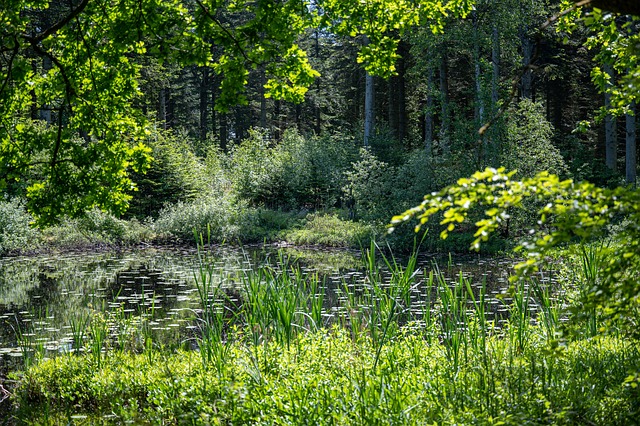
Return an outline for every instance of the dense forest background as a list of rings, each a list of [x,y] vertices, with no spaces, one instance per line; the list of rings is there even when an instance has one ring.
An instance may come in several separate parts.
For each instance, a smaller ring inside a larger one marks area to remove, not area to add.
[[[54,187],[77,186],[77,199],[47,211],[48,201],[64,198],[53,190],[28,202],[42,228],[61,222],[118,240],[145,238],[152,234],[190,240],[195,232],[210,233],[215,240],[261,241],[266,238],[301,243],[353,244],[370,235],[382,238],[390,217],[418,203],[422,196],[483,168],[505,166],[522,178],[544,170],[579,181],[588,180],[601,186],[636,185],[636,121],[633,105],[626,105],[613,116],[603,109],[611,106],[611,95],[604,95],[593,81],[592,70],[598,51],[588,49],[590,33],[583,27],[566,34],[546,21],[559,11],[560,1],[479,0],[469,15],[444,17],[446,32],[437,32],[428,22],[393,36],[399,39],[393,76],[386,79],[370,75],[358,61],[367,37],[336,34],[324,29],[308,29],[296,41],[319,74],[300,103],[273,98],[266,89],[269,63],[253,63],[245,75],[246,91],[230,102],[220,69],[172,60],[166,41],[156,41],[146,32],[144,42],[155,47],[125,54],[129,64],[139,71],[128,114],[147,123],[142,142],[149,147],[152,160],[147,171],[130,166],[126,171],[133,181],[114,208],[83,193],[84,189],[111,185],[88,172],[68,172],[74,178],[66,182],[63,175]],[[25,209],[25,197],[36,194],[28,184],[47,172],[40,163],[47,165],[60,130],[72,122],[71,105],[34,89],[27,100],[29,117],[18,126],[19,132],[43,143],[31,148],[27,164],[12,163],[0,165],[3,187],[0,220],[5,222],[0,247],[12,251],[33,238],[15,239],[36,231],[27,226],[33,219]],[[47,28],[69,15],[74,2],[50,2],[47,9],[34,9],[30,21],[35,28]],[[47,75],[59,67],[33,43],[23,58],[35,75]],[[517,211],[498,233],[503,242],[526,232],[531,213]],[[637,34],[638,22],[619,15],[614,22],[621,33]],[[218,19],[231,29],[243,27],[242,13],[219,14]],[[414,231],[408,227],[387,238],[401,246],[410,245]],[[213,42],[206,48],[214,63],[225,56],[225,49]],[[92,137],[81,128],[73,136],[76,146],[90,145]],[[1,55],[3,69],[11,69],[12,49],[6,48]],[[97,84],[94,95],[108,103],[112,93],[102,92]],[[136,27],[115,27],[120,34],[136,33]],[[467,247],[454,237],[448,247]],[[615,83],[614,68],[603,66]],[[457,236],[468,241],[463,227]],[[94,204],[102,209],[85,211]],[[326,236],[334,227],[338,235]],[[68,233],[53,231],[57,238]]]

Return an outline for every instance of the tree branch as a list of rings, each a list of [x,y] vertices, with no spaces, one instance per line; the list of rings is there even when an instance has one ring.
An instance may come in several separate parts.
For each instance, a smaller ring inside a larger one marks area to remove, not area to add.
[[[33,37],[25,36],[30,42],[38,43],[45,39],[59,30],[69,23],[73,19],[81,13],[86,7],[89,1],[90,0],[83,0],[76,8],[72,10],[70,14],[60,21],[50,27],[43,32],[38,35]]]
[[[8,83],[10,77],[13,64],[13,62],[19,51],[19,44],[17,40],[18,39],[14,39],[15,43],[11,57],[8,63],[7,72],[6,76],[1,87],[0,88],[0,94],[4,91]]]
[[[233,42],[246,61],[250,62],[255,64],[256,62],[249,58],[237,38],[233,35],[229,29],[222,25],[222,24],[210,11],[200,0],[195,1],[202,10],[206,16],[220,28]]]

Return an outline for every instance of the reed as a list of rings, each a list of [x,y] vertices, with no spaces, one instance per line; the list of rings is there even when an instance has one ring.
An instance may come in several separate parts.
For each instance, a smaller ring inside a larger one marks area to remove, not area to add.
[[[109,333],[109,328],[108,323],[101,312],[93,315],[89,324],[89,349],[94,363],[99,370],[102,367],[103,353],[106,355],[107,350],[106,345]]]
[[[601,243],[588,245],[584,244],[580,246],[580,275],[581,281],[578,286],[579,299],[581,303],[580,310],[584,325],[584,331],[588,337],[592,337],[598,334],[599,323],[596,306],[589,301],[590,296],[597,293],[602,268],[605,261],[605,254],[604,247]]]
[[[86,334],[89,324],[91,320],[91,315],[90,311],[86,311],[70,318],[69,323],[71,334],[72,343],[71,350],[74,354],[79,355],[83,347],[85,342]]]
[[[197,319],[200,331],[197,340],[203,366],[213,365],[220,377],[224,374],[231,345],[231,335],[225,335],[225,331],[229,328],[236,314],[225,308],[225,302],[228,298],[222,287],[225,278],[222,270],[216,278],[216,270],[206,251],[202,235],[201,234],[197,250],[198,267],[194,273],[194,279],[200,306]]]

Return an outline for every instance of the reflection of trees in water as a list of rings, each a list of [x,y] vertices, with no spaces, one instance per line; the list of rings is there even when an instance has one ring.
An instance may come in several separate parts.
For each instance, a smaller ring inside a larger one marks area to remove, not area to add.
[[[166,312],[178,306],[179,296],[184,295],[187,280],[185,274],[171,274],[143,263],[118,271],[115,275],[115,279],[108,282],[104,291],[105,299],[114,306],[118,304],[127,312],[133,315],[139,315],[148,311],[152,306],[161,312]]]
[[[31,331],[31,326],[37,323],[37,333],[50,339],[59,340],[69,333],[67,327],[72,319],[83,318],[95,311],[125,308],[127,317],[149,311],[152,304],[161,309],[156,313],[158,317],[177,307],[180,302],[179,293],[191,287],[187,282],[191,274],[189,259],[164,255],[158,256],[155,252],[147,256],[140,256],[135,253],[113,254],[105,253],[94,255],[70,255],[54,257],[19,258],[3,259],[0,265],[0,348],[17,347],[16,328]],[[6,366],[6,355],[0,362],[0,370]]]

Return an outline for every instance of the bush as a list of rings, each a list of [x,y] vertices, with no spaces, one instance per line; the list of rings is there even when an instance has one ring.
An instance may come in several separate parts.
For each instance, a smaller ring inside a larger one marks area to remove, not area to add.
[[[344,220],[335,214],[328,214],[314,213],[307,216],[305,224],[302,228],[288,232],[285,237],[288,242],[298,245],[305,245],[314,244],[331,246],[336,247],[355,247],[368,246],[370,240],[373,236],[373,230],[371,226],[357,222]]]
[[[49,245],[64,248],[75,248],[85,246],[108,244],[134,244],[139,242],[151,240],[155,237],[149,225],[140,223],[137,219],[123,220],[96,208],[87,212],[84,216],[74,219],[66,218],[58,225],[47,228],[42,231],[44,237]]]
[[[194,232],[205,236],[210,234],[212,241],[219,242],[225,240],[234,240],[239,238],[243,219],[246,215],[248,207],[246,203],[235,201],[231,196],[217,196],[211,195],[188,202],[179,202],[175,204],[166,206],[160,213],[154,224],[154,230],[159,234],[171,235],[183,241],[194,241]]]
[[[539,172],[546,171],[553,174],[564,175],[568,174],[568,169],[558,148],[552,143],[553,127],[546,119],[542,105],[523,98],[512,113],[507,125],[507,137],[501,157],[501,163],[513,170],[517,170],[520,178],[532,177]]]
[[[341,189],[344,183],[344,172],[356,157],[356,151],[352,141],[345,142],[342,138],[304,138],[292,130],[287,131],[280,142],[276,144],[264,134],[254,130],[248,139],[232,149],[228,162],[228,174],[231,185],[238,197],[248,200],[251,205],[285,209],[310,208],[324,208],[336,206],[341,197]],[[217,169],[220,160],[214,160]]]
[[[36,248],[39,234],[37,230],[31,227],[30,224],[33,220],[32,216],[26,211],[24,200],[17,198],[10,200],[0,200],[0,254],[15,251],[22,251]]]
[[[394,167],[378,159],[370,150],[364,148],[360,149],[360,158],[345,175],[347,182],[343,189],[345,196],[353,201],[356,216],[365,220],[380,223],[387,221],[396,207],[389,201],[394,198],[393,193],[394,176],[396,171]]]
[[[517,170],[517,176],[521,179],[533,177],[538,173],[544,171],[562,176],[568,175],[568,169],[558,148],[552,143],[553,127],[546,119],[542,105],[523,98],[513,111],[507,125],[507,136],[501,158],[501,164],[505,165],[511,170]],[[507,221],[507,225],[501,229],[507,237],[521,236],[528,231],[537,219],[535,214],[543,205],[537,204],[530,200],[525,200],[523,209],[509,211],[511,218]]]
[[[192,200],[210,190],[211,186],[210,180],[206,174],[204,166],[193,152],[185,136],[177,135],[170,131],[156,130],[146,142],[151,147],[153,159],[150,169],[144,174],[134,173],[131,178],[137,186],[137,190],[132,192],[132,198],[127,215],[139,218],[156,217],[164,205],[184,201]]]

